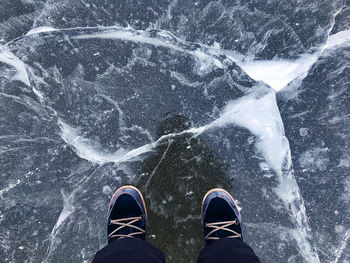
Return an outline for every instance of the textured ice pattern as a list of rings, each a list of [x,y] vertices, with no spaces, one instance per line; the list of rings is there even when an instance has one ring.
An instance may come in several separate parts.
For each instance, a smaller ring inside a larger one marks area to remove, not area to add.
[[[106,206],[115,189],[126,183],[138,186],[145,196],[149,213],[149,223],[147,239],[165,252],[168,262],[194,262],[203,245],[199,215],[202,196],[212,187],[223,187],[230,191],[242,207],[245,240],[264,262],[350,263],[350,90],[350,1],[279,1],[271,0],[249,1],[159,1],[83,1],[17,0],[0,2],[0,257],[3,262],[89,262],[96,251],[106,245]]]

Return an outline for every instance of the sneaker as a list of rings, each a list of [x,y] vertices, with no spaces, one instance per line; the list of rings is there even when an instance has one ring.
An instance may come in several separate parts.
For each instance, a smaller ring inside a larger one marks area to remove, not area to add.
[[[113,195],[109,204],[108,215],[108,226],[107,230],[109,243],[120,238],[131,237],[140,238],[144,240],[146,235],[146,231],[147,213],[146,209],[145,202],[141,193],[136,187],[127,185],[119,188]]]
[[[202,216],[202,226],[205,239],[206,245],[210,244],[212,241],[217,240],[223,238],[237,238],[243,241],[241,225],[242,223],[241,217],[238,206],[237,206],[235,201],[232,197],[228,192],[224,190],[219,188],[215,188],[207,192],[203,199],[201,212]]]

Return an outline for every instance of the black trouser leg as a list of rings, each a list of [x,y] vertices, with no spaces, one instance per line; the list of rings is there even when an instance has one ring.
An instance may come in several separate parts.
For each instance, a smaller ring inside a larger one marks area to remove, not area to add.
[[[138,238],[121,238],[110,243],[105,247],[96,253],[92,263],[155,263],[165,263],[165,259],[163,253],[159,250],[149,243],[145,241]]]
[[[240,240],[235,238],[234,239],[228,238],[223,238],[225,239],[215,240],[210,244],[205,247],[201,252],[199,257],[196,263],[212,263],[216,262],[225,263],[260,263],[259,258],[255,254],[253,250],[247,244]]]

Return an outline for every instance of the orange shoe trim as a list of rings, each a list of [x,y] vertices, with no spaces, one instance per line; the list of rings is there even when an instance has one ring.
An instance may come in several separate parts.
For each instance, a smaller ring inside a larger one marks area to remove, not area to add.
[[[130,188],[136,191],[137,191],[137,192],[140,196],[145,210],[146,218],[147,216],[147,210],[145,202],[143,196],[139,190],[139,189],[134,186],[130,185],[125,185],[121,187],[116,190],[113,195],[110,201],[108,207],[108,211],[113,199],[116,194],[120,191],[127,188]]]
[[[221,188],[214,188],[210,190],[205,194],[205,196],[203,198],[201,208],[201,217],[203,217],[203,210],[204,202],[208,195],[216,191],[220,191],[226,193],[230,198],[233,202],[236,207],[240,217],[242,218],[240,213],[239,208],[235,200],[230,193],[225,190]]]

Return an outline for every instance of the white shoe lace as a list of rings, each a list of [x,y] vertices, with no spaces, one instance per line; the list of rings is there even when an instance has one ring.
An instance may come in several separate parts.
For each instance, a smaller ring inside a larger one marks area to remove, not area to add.
[[[207,222],[206,227],[211,228],[213,228],[205,237],[206,240],[216,240],[221,238],[212,236],[211,235],[220,230],[222,230],[227,231],[232,233],[232,235],[225,237],[228,238],[241,238],[241,234],[240,234],[233,230],[229,228],[228,227],[232,225],[239,225],[239,223],[237,219],[233,220],[235,221],[226,221],[220,222],[208,223]]]
[[[120,226],[114,230],[110,233],[108,237],[110,238],[119,237],[119,238],[130,237],[141,234],[145,234],[145,230],[137,226],[133,225],[136,222],[140,220],[142,220],[142,216],[138,217],[134,217],[126,218],[111,220],[110,221],[109,225],[115,225]],[[137,232],[133,232],[129,234],[114,234],[123,228],[125,227],[130,227],[135,229],[139,231]]]

